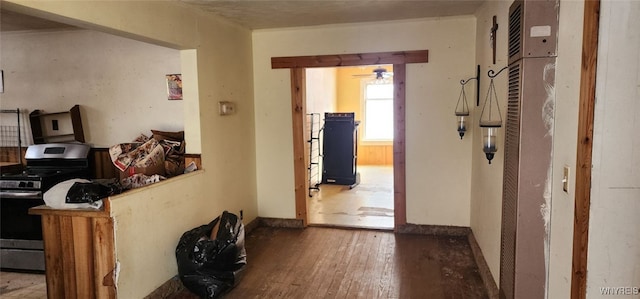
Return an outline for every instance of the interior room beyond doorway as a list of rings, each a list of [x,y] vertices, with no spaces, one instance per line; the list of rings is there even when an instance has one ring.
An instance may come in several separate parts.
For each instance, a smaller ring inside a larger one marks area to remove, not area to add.
[[[313,160],[314,151],[318,152],[319,166],[316,173],[309,172],[309,184],[312,188],[316,184],[322,182],[324,153],[324,128],[325,112],[354,113],[355,121],[359,123],[357,131],[356,144],[357,151],[354,156],[355,170],[358,174],[359,182],[353,186],[326,183],[320,184],[318,191],[310,190],[308,200],[308,222],[312,225],[323,225],[383,229],[394,229],[393,147],[393,65],[364,66],[331,68],[310,68],[306,70],[306,105],[308,115],[316,114],[321,121],[313,126],[320,128],[318,133],[319,143],[310,142],[308,150],[312,152],[309,161]],[[391,88],[387,96],[374,94],[371,90],[378,90],[385,84]],[[305,130],[311,136],[311,121],[307,121]]]

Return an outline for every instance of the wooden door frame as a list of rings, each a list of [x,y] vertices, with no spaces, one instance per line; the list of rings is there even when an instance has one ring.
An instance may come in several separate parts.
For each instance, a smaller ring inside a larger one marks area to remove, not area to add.
[[[588,242],[590,207],[592,156],[595,96],[599,30],[600,6],[600,0],[590,0],[585,2],[584,10],[582,55],[580,89],[576,168],[574,223],[572,263],[571,298],[576,299],[586,298]]]
[[[419,50],[417,51],[383,52],[373,53],[347,54],[287,57],[271,57],[272,69],[287,68],[291,70],[291,91],[294,161],[294,174],[296,217],[306,227],[308,223],[307,208],[307,197],[308,183],[306,169],[304,128],[306,113],[305,68],[355,66],[387,64],[393,64],[394,74],[394,139],[393,143],[394,191],[394,227],[396,231],[406,224],[406,186],[405,137],[406,67],[406,63],[428,63],[428,50]]]

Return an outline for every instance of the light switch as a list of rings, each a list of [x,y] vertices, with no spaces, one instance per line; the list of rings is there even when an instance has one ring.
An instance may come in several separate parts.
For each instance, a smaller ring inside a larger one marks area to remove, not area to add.
[[[233,102],[225,101],[220,101],[219,104],[219,114],[222,115],[227,115],[235,113],[235,105]]]
[[[562,181],[563,191],[568,193],[568,188],[569,180],[570,170],[569,166],[564,166],[563,175]]]

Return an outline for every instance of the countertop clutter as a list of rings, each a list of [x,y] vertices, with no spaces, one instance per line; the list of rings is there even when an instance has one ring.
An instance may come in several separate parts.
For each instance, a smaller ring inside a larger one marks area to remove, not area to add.
[[[124,189],[132,189],[155,183],[168,178],[185,173],[185,161],[184,156],[185,150],[184,131],[176,132],[167,132],[155,130],[151,130],[153,136],[149,137],[143,134],[140,135],[130,143],[117,144],[109,148],[109,154],[114,165],[120,172],[120,183]]]

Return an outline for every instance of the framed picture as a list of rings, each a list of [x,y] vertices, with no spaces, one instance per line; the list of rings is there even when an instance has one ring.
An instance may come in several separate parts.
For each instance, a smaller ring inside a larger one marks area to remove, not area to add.
[[[168,100],[183,100],[181,74],[167,74],[166,77],[167,82]]]
[[[4,81],[3,70],[0,70],[0,93],[3,93],[4,91]]]

